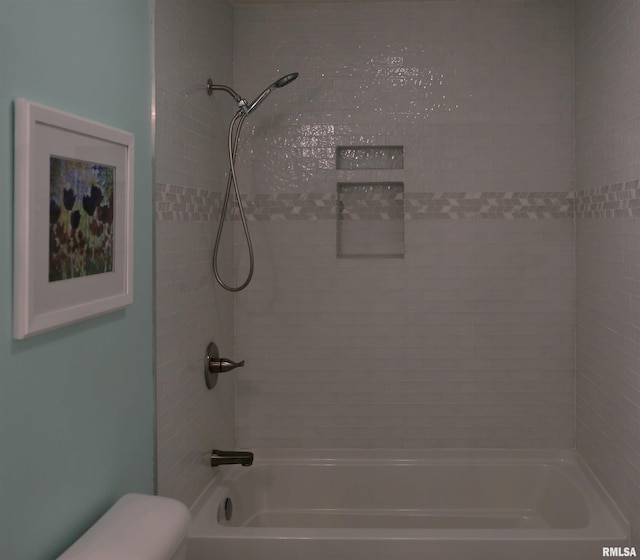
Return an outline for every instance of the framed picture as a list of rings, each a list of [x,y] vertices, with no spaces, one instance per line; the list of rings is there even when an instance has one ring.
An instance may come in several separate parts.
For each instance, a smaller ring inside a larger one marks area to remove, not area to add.
[[[14,337],[19,339],[121,308],[133,302],[133,192],[134,138],[131,133],[82,118],[19,97],[15,102],[14,261]]]

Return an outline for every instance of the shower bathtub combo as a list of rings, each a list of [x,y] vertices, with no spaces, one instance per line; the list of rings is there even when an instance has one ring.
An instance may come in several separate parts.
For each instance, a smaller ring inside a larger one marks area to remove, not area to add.
[[[416,559],[477,560],[583,560],[603,558],[603,547],[628,547],[628,525],[611,499],[574,451],[443,450],[403,451],[329,450],[325,451],[257,451],[255,463],[246,469],[239,465],[223,467],[192,508],[193,518],[187,542],[188,560],[209,560],[213,558],[258,558],[265,560],[304,558],[310,560],[386,560],[390,558]]]
[[[212,465],[222,467],[191,509],[193,517],[187,540],[188,560],[255,558],[263,560],[360,560],[387,560],[394,557],[406,560],[585,560],[601,558],[612,548],[624,552],[629,543],[629,525],[606,492],[575,451],[545,450],[331,450],[321,451],[267,450],[256,452],[256,461],[249,452],[212,452]],[[290,73],[273,83],[250,104],[230,87],[207,82],[207,93],[219,90],[231,95],[239,107],[228,129],[229,176],[213,256],[213,272],[220,285],[233,293],[244,289],[252,279],[254,262],[252,245],[236,179],[235,160],[242,123],[273,90],[291,83],[299,74]],[[249,270],[245,280],[235,287],[221,280],[218,270],[218,248],[233,188],[249,252]],[[219,369],[208,350],[205,367],[208,388],[215,386],[207,376],[242,365],[223,360],[230,367]]]

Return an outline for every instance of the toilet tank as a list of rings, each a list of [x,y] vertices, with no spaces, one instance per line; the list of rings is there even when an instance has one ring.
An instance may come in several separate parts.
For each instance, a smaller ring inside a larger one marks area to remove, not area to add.
[[[60,560],[185,560],[185,540],[191,515],[185,505],[175,499],[141,494],[127,494],[118,500],[94,525],[57,559]]]

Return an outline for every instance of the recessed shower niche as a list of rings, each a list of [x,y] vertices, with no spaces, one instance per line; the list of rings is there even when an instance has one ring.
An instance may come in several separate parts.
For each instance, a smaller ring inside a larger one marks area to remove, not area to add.
[[[404,186],[402,182],[365,182],[361,183],[337,183],[337,257],[391,257],[402,258],[404,254]]]
[[[336,168],[340,170],[363,170],[386,169],[395,170],[404,168],[404,153],[403,146],[399,145],[397,146],[338,146],[336,149]]]
[[[337,257],[404,257],[404,182],[393,182],[361,181],[359,182],[338,182],[337,187]],[[371,175],[367,170],[402,170],[404,166],[404,146],[337,146],[336,151],[336,170],[355,171],[358,175],[362,170],[364,176]]]

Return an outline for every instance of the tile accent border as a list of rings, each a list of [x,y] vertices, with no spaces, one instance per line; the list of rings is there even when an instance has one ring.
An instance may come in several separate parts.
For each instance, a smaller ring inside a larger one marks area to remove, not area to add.
[[[570,219],[574,217],[576,205],[573,192],[454,192],[394,193],[363,192],[358,197],[357,206],[350,208],[349,218],[354,220],[373,219],[382,220],[397,219],[397,213],[389,211],[403,203],[405,220],[454,219]],[[243,196],[247,218],[251,221],[327,220],[336,218],[337,202],[337,193],[315,193],[248,194]],[[160,221],[174,220],[189,221],[213,221],[218,220],[222,204],[222,194],[207,190],[168,184],[156,184],[156,219]],[[631,215],[640,215],[640,201],[636,209],[633,200],[637,197],[638,181],[625,184],[626,189],[613,189],[616,185],[585,191],[581,199],[583,206],[581,212],[587,217],[603,204],[613,202],[608,199],[603,203],[599,197],[606,196],[613,197],[617,205],[627,206]],[[637,195],[632,198],[627,198],[632,190]]]
[[[340,220],[352,220],[357,221],[374,220],[379,221],[404,220],[404,186],[403,182],[369,183],[346,183],[337,184],[337,213]]]
[[[588,189],[584,189],[576,191],[576,217],[581,218],[611,218],[640,217],[640,180],[635,180]]]
[[[573,192],[432,192],[434,193],[412,194],[405,197],[405,219],[411,219],[542,219],[573,218],[574,212]]]
[[[574,218],[574,201],[572,192],[488,192],[484,193],[462,192],[442,192],[386,194],[372,192],[359,195],[357,206],[350,207],[350,219],[372,219],[387,220],[396,218],[390,210],[404,199],[404,218],[408,220],[436,219],[541,219]],[[255,221],[306,220],[335,219],[337,195],[320,193],[300,194],[287,193],[270,195],[250,195],[245,197],[248,218]]]
[[[169,184],[155,183],[155,212],[157,221],[199,221],[206,222],[218,220],[222,204],[222,194],[210,190]]]

